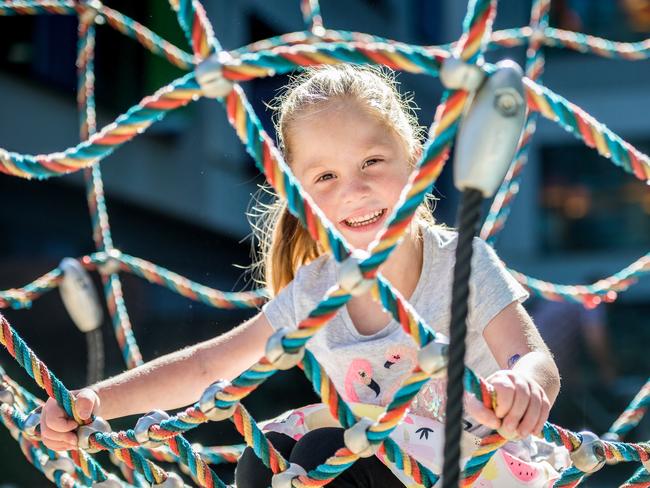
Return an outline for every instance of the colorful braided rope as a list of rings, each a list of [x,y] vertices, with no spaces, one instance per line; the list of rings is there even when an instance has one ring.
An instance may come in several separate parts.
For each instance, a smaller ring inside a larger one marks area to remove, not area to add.
[[[471,0],[460,41],[450,46],[423,48],[374,37],[372,45],[364,34],[324,30],[317,0],[304,0],[300,6],[311,32],[287,35],[253,44],[226,61],[222,70],[226,78],[239,81],[291,71],[297,67],[339,62],[383,64],[394,69],[435,75],[451,49],[465,61],[476,64],[489,44],[506,45],[531,39],[528,61],[527,100],[530,109],[554,121],[637,178],[647,182],[650,172],[648,158],[592,118],[549,90],[535,83],[542,69],[541,46],[565,41],[568,47],[606,56],[633,59],[647,58],[647,43],[613,43],[582,35],[570,36],[547,27],[548,2],[534,2],[530,28],[490,33],[497,2],[488,0]],[[191,73],[149,97],[94,135],[94,106],[92,96],[92,56],[94,33],[89,20],[80,24],[79,68],[79,103],[82,110],[82,139],[88,140],[61,153],[36,156],[22,155],[0,150],[0,171],[19,176],[44,178],[88,168],[171,110],[198,98],[201,92]],[[436,114],[432,135],[393,215],[372,244],[370,257],[358,263],[367,279],[377,279],[372,295],[395,317],[421,348],[436,338],[431,329],[377,271],[402,237],[417,208],[440,172],[446,158],[468,95],[463,92],[447,92]],[[237,86],[223,101],[230,121],[267,179],[314,238],[340,262],[349,256],[349,246],[304,192],[257,119],[241,89]],[[170,0],[194,54],[193,58],[116,12],[101,6],[97,11],[115,28],[132,37],[157,54],[163,54],[175,65],[187,68],[221,49],[201,4],[195,0]],[[433,486],[438,477],[401,451],[388,436],[402,419],[412,399],[429,377],[416,367],[376,422],[367,431],[368,441],[379,446],[388,461],[409,475],[420,486]],[[284,470],[287,464],[268,442],[239,402],[277,370],[264,358],[215,396],[216,408],[236,407],[232,419],[248,444],[275,473]],[[150,429],[150,438],[167,442],[174,457],[181,461],[195,481],[203,486],[222,486],[200,455],[180,434],[208,420],[196,405]],[[213,291],[138,258],[118,254],[119,270],[127,270],[188,297],[218,306],[252,306],[262,300],[262,293],[214,295]],[[167,475],[139,454],[133,430],[91,435],[91,447],[110,449],[124,464],[128,480],[160,483]],[[2,318],[0,341],[37,382],[74,418],[70,394]],[[98,254],[84,258],[86,267],[106,264],[113,250],[98,166],[87,172],[89,203]],[[281,340],[286,352],[297,352],[351,297],[346,291],[334,286],[303,322]],[[648,268],[643,258],[611,278],[589,286],[554,290],[554,296],[583,300],[612,299]],[[319,364],[307,353],[302,367],[343,427],[350,427],[358,420],[339,396]],[[357,456],[344,447],[322,465],[294,482],[298,486],[322,486],[352,464]],[[25,2],[0,2],[0,15],[51,13],[84,13],[84,7],[74,2],[29,1]],[[56,270],[22,289],[0,293],[0,306],[28,306],[34,298],[57,285],[61,272]],[[471,486],[492,454],[504,443],[502,436],[488,436],[469,461],[463,473],[463,486]],[[604,442],[608,462],[648,460],[648,444]],[[118,274],[103,273],[109,306],[115,316],[126,317]],[[129,324],[122,318],[115,331],[129,366],[141,363]],[[546,439],[573,451],[581,444],[580,435],[547,423],[543,432]],[[487,405],[488,385],[468,369],[464,377],[464,387]],[[516,191],[516,178],[520,171],[513,165],[508,189],[498,205],[504,212]],[[520,148],[523,154],[535,128],[532,115]],[[72,486],[77,482],[59,471],[54,475],[59,486]],[[567,486],[575,486],[585,473],[566,471]],[[491,225],[495,235],[506,220],[496,216]],[[23,449],[35,459],[42,454],[35,448]],[[547,289],[550,284],[528,284]],[[644,398],[636,405],[645,408]],[[483,64],[489,74],[492,66]]]

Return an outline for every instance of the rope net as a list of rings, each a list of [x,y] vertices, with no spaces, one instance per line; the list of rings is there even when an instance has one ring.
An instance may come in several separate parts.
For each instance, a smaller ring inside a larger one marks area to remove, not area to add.
[[[548,27],[550,0],[533,0],[529,26],[492,32],[497,0],[470,0],[460,40],[444,46],[416,46],[363,33],[325,29],[317,0],[302,0],[300,6],[307,29],[260,41],[231,51],[223,51],[199,0],[169,0],[193,52],[186,53],[137,22],[94,0],[0,1],[0,15],[78,15],[78,98],[81,143],[56,153],[35,155],[14,153],[0,147],[0,172],[19,177],[45,179],[83,170],[96,252],[73,260],[80,269],[100,273],[105,299],[126,365],[130,368],[143,363],[122,295],[120,273],[130,273],[191,299],[219,308],[255,308],[265,301],[264,290],[236,293],[215,290],[114,248],[104,197],[100,161],[173,110],[206,96],[222,103],[233,128],[263,175],[314,239],[340,263],[355,270],[359,277],[356,286],[334,285],[295,330],[278,332],[263,358],[231,382],[219,382],[210,386],[196,403],[179,414],[154,420],[144,432],[137,428],[114,432],[92,427],[86,429],[82,449],[66,453],[50,451],[39,439],[37,427],[41,402],[0,370],[0,419],[18,443],[26,458],[57,486],[182,486],[179,476],[160,467],[157,462],[175,462],[198,486],[225,486],[210,466],[235,462],[245,446],[205,447],[189,443],[182,434],[206,422],[230,419],[264,464],[289,484],[300,487],[325,485],[370,450],[409,476],[416,486],[432,487],[440,478],[402,450],[389,436],[403,419],[419,389],[440,370],[417,364],[376,421],[358,417],[337,393],[332,382],[305,345],[351,298],[357,286],[370,287],[373,297],[388,311],[429,358],[434,358],[441,339],[378,271],[397,244],[445,164],[470,94],[464,90],[446,89],[429,132],[430,137],[394,211],[363,257],[357,255],[305,192],[255,114],[239,83],[287,72],[306,66],[341,63],[385,65],[393,69],[436,76],[447,59],[454,57],[489,74],[496,68],[482,59],[486,49],[528,45],[524,86],[528,111],[524,132],[509,170],[493,202],[480,236],[493,244],[508,216],[539,116],[551,120],[627,172],[646,183],[650,178],[650,159],[583,110],[541,84],[544,47],[565,48],[606,57],[637,61],[650,57],[650,41],[621,43]],[[340,425],[361,439],[360,446],[343,446],[321,465],[305,474],[296,473],[265,437],[241,401],[278,370],[299,366]],[[95,123],[93,59],[98,18],[187,73],[134,106],[98,131]],[[627,462],[643,463],[623,487],[650,485],[650,443],[622,443],[621,438],[637,425],[650,404],[650,379],[607,433],[599,439],[546,422],[541,435],[575,455],[574,466],[564,471],[554,486],[576,486],[594,469],[576,461],[586,449],[597,453],[597,464]],[[650,270],[648,253],[620,271],[591,285],[562,285],[545,282],[511,270],[516,279],[533,293],[551,300],[574,301],[589,307],[614,299]],[[12,326],[0,314],[0,342],[42,389],[78,422],[72,394],[27,345]],[[0,291],[0,308],[27,308],[44,293],[61,286],[68,269],[62,265],[23,287]],[[472,486],[505,438],[496,432],[486,436],[466,463],[460,477],[461,486]],[[486,406],[491,406],[490,386],[467,367],[462,375],[463,387]],[[106,449],[125,480],[106,471],[91,454]]]

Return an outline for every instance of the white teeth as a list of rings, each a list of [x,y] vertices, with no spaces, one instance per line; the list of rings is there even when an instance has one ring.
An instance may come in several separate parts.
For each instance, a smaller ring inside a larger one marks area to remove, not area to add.
[[[373,223],[379,219],[384,213],[384,209],[382,209],[362,216],[349,219],[346,219],[345,222],[348,226],[355,227],[366,225]]]

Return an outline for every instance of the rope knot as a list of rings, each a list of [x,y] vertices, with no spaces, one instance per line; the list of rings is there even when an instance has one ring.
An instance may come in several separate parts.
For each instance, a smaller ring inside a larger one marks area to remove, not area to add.
[[[162,410],[154,410],[139,418],[134,428],[135,437],[142,447],[153,448],[159,446],[163,441],[151,439],[150,434],[150,428],[155,425],[159,426],[162,421],[170,418],[169,414]]]
[[[306,476],[307,474],[306,470],[299,465],[294,463],[290,463],[286,470],[276,474],[274,474],[271,480],[271,488],[292,488],[292,480],[300,476]]]
[[[585,473],[594,473],[603,467],[606,461],[605,448],[603,443],[598,436],[591,432],[587,431],[580,432],[581,442],[577,449],[570,453],[570,456],[574,467]]]
[[[218,400],[218,395],[231,385],[229,381],[221,379],[214,382],[203,392],[199,401],[199,410],[209,419],[213,421],[219,421],[224,420],[232,416],[237,406],[236,403],[224,408],[217,405]]]
[[[418,355],[418,364],[421,370],[433,377],[445,372],[448,362],[448,356],[449,340],[446,336],[437,333],[435,339],[419,350]]]
[[[75,473],[75,469],[76,467],[72,459],[66,456],[61,456],[54,459],[46,459],[42,464],[43,472],[47,479],[55,483],[56,483],[55,473],[58,471],[72,475]]]
[[[344,435],[344,444],[351,452],[361,457],[369,457],[373,455],[378,451],[380,444],[374,444],[369,441],[367,433],[370,428],[375,422],[371,419],[367,417],[362,417],[351,427],[345,430]]]
[[[77,429],[78,447],[90,453],[101,451],[97,448],[91,448],[90,443],[90,436],[93,434],[100,432],[100,433],[111,432],[111,428],[108,422],[102,418],[96,416],[91,423],[79,426]]]
[[[285,349],[283,342],[289,330],[283,326],[268,338],[265,350],[265,355],[274,368],[281,370],[287,370],[295,366],[303,359],[305,350],[303,346],[297,352],[290,352]]]
[[[80,22],[87,24],[91,24],[95,23],[99,24],[103,24],[104,20],[100,13],[103,8],[102,2],[98,0],[83,0],[76,3],[83,9],[79,15]]]
[[[229,54],[224,51],[221,51],[213,54],[199,63],[195,68],[195,73],[196,79],[203,92],[204,96],[211,98],[225,98],[232,90],[235,84],[231,81],[223,76],[223,67],[227,60],[231,59]]]
[[[10,387],[6,383],[0,384],[0,405],[4,404],[13,405],[15,401],[14,395]]]
[[[348,257],[339,264],[338,273],[338,283],[341,288],[352,296],[357,296],[362,295],[369,291],[375,283],[375,279],[369,279],[365,278],[361,269],[360,264],[371,255],[365,250],[354,249]]]

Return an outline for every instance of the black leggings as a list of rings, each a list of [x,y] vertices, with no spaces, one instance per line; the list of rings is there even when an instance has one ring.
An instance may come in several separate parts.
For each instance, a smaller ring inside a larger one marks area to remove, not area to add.
[[[317,467],[344,445],[342,428],[327,427],[313,430],[297,441],[284,434],[271,432],[265,435],[284,458],[308,471]],[[336,488],[400,488],[404,486],[392,472],[377,457],[373,456],[368,458],[361,458],[326,486]],[[237,488],[267,488],[271,486],[272,471],[265,466],[249,446],[243,453],[237,465],[235,473],[235,480]]]

